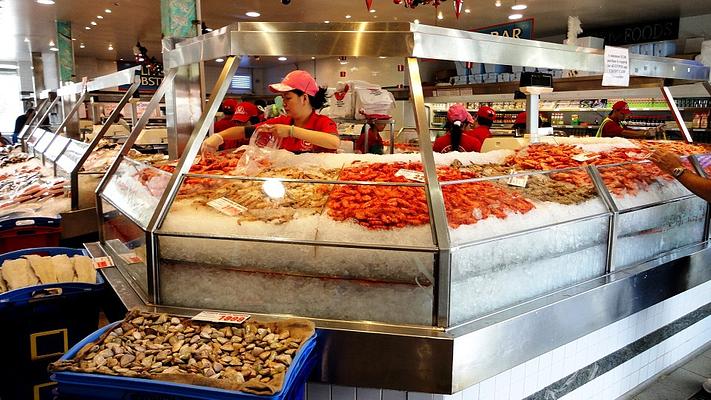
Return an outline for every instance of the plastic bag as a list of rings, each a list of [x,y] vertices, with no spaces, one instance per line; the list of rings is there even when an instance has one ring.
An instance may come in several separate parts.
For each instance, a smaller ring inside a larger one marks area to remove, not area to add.
[[[280,149],[282,138],[271,134],[259,128],[257,128],[250,138],[250,142],[235,168],[235,172],[239,175],[248,176],[252,176],[257,175],[262,170],[271,166],[271,160],[275,152]]]

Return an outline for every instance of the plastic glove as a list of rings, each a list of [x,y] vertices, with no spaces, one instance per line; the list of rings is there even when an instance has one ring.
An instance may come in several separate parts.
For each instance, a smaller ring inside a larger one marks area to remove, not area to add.
[[[224,144],[224,140],[220,134],[214,134],[204,140],[202,144],[201,153],[205,154],[213,153],[217,151],[220,145]]]

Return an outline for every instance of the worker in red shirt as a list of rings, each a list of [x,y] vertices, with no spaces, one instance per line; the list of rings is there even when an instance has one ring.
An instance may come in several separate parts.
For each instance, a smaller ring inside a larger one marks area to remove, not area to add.
[[[254,125],[260,122],[258,116],[259,110],[254,104],[247,102],[235,103],[233,108],[232,125],[228,129],[237,126],[244,127]],[[248,140],[225,139],[222,148],[225,149],[234,148],[248,144]],[[223,129],[219,132],[225,131]]]
[[[468,134],[468,129],[474,124],[474,120],[472,116],[462,104],[454,104],[448,109],[447,116],[447,121],[445,126],[446,134],[436,139],[433,145],[433,151],[443,153],[454,151],[465,152],[480,151],[482,142],[473,136]]]
[[[281,82],[269,86],[271,91],[282,95],[284,102],[284,108],[287,114],[266,121],[255,126],[260,132],[278,136],[282,138],[280,147],[296,153],[309,152],[334,152],[340,146],[336,123],[331,119],[316,112],[326,105],[326,88],[319,87],[314,79],[308,72],[301,70],[291,71]],[[202,152],[215,152],[226,139],[243,140],[251,136],[255,129],[251,127],[237,127],[231,128],[208,137],[203,143]]]
[[[621,124],[631,113],[631,111],[627,103],[623,101],[618,101],[612,106],[612,110],[609,114],[603,121],[599,127],[597,132],[596,137],[611,137],[644,138],[655,137],[655,136],[659,128],[653,128],[646,130],[633,130],[624,128]]]
[[[477,139],[483,144],[484,141],[492,136],[490,130],[496,117],[496,113],[491,107],[485,106],[481,106],[477,112],[476,127],[467,133]]]
[[[233,118],[237,103],[234,99],[227,99],[222,102],[221,109],[224,115],[223,118],[215,122],[214,127],[214,133],[220,132],[237,125]]]

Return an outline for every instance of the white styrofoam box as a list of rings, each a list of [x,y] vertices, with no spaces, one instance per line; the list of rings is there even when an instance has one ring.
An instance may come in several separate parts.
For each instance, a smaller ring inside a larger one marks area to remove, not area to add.
[[[457,70],[457,75],[467,75],[466,64],[465,62],[456,61],[455,64],[456,72]]]
[[[511,80],[511,74],[509,73],[499,73],[497,77],[497,82],[510,82]]]
[[[496,83],[498,74],[492,73],[488,74],[486,74],[486,76],[484,80],[484,83]]]
[[[510,70],[510,66],[505,65],[493,64],[484,64],[484,68],[486,73],[498,73],[509,72]]]
[[[640,54],[645,55],[651,56],[655,53],[653,51],[653,47],[652,43],[643,43],[645,44],[640,44]]]
[[[673,41],[662,41],[653,43],[653,54],[658,57],[665,57],[670,56],[676,54],[676,43]]]
[[[484,82],[486,76],[486,74],[473,74],[475,75],[470,75],[468,79],[469,81],[469,83],[476,84],[484,83]]]
[[[535,67],[523,67],[523,71],[526,72],[536,72],[537,70],[537,68]]]
[[[512,72],[514,73],[519,72],[519,73],[524,71],[524,67],[520,66],[512,66]]]
[[[589,36],[587,37],[581,37],[577,38],[577,46],[590,48],[603,49],[604,45],[604,39],[596,37]]]

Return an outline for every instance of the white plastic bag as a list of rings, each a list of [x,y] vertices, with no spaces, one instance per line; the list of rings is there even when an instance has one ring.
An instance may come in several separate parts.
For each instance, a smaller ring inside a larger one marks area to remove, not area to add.
[[[272,159],[275,153],[280,149],[282,138],[271,134],[257,128],[250,138],[250,142],[235,168],[236,175],[250,176],[254,176],[264,169],[270,167],[272,163]]]

